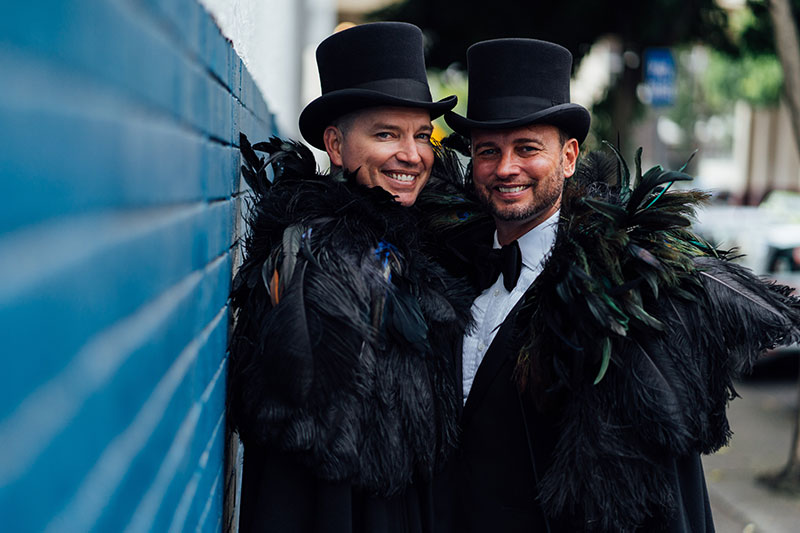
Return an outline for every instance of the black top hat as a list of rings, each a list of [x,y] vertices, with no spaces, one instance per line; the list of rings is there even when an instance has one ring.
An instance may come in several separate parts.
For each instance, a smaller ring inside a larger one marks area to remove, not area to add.
[[[393,22],[378,22],[354,27],[331,35],[318,46],[316,54],[320,78],[322,95],[308,104],[302,112],[299,119],[300,132],[309,144],[324,150],[323,131],[338,117],[359,109],[378,106],[395,106],[428,109],[433,119],[456,106],[457,96],[451,96],[433,103],[428,84],[424,61],[422,31],[412,24]]]
[[[590,120],[589,112],[582,106],[570,103],[570,81],[572,54],[565,48],[554,43],[531,39],[510,38],[485,41],[474,44],[467,51],[469,91],[467,118],[448,111],[444,119],[451,128],[462,135],[469,136],[471,129],[503,129],[538,123],[550,124],[561,128],[580,143],[584,140],[589,130]]]

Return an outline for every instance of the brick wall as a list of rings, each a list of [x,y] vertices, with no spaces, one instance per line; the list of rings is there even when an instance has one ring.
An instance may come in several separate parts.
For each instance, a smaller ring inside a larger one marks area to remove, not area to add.
[[[224,404],[229,291],[239,207],[238,131],[260,141],[273,132],[273,120],[246,69],[205,11],[193,0],[56,0],[40,2],[15,2],[0,18],[0,248],[0,444],[0,528],[4,531],[219,531],[224,527],[223,502],[225,429]]]

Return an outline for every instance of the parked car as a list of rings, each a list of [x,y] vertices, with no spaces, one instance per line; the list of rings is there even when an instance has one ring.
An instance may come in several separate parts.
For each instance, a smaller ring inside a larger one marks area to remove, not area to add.
[[[767,249],[767,255],[765,269],[766,273],[779,275],[789,272],[800,272],[800,193],[785,191],[776,191],[769,194],[759,207],[773,213],[775,218],[780,221],[769,229],[766,241]],[[795,277],[790,275],[790,279]]]
[[[788,191],[772,191],[759,206],[711,205],[699,211],[695,229],[704,238],[722,248],[736,248],[742,255],[739,261],[757,273],[779,278],[794,285],[800,289],[800,275],[793,275],[800,272],[800,193]]]

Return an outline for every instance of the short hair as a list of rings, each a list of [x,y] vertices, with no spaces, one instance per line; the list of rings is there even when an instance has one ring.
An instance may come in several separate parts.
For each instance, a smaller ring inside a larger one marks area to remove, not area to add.
[[[345,114],[338,117],[333,120],[330,125],[337,128],[341,132],[343,136],[347,136],[353,125],[361,110],[356,110]]]
[[[559,138],[560,145],[563,147],[565,144],[572,136],[570,135],[564,130],[560,127],[557,127]]]

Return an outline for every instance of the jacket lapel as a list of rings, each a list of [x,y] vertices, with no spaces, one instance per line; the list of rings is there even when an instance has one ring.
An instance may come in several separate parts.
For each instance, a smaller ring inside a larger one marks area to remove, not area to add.
[[[458,399],[458,408],[459,420],[463,412],[463,405],[464,407],[463,397],[463,335],[456,344],[455,348],[454,357],[455,384],[456,384]]]
[[[462,413],[462,427],[466,426],[477,407],[485,396],[503,365],[514,360],[514,352],[509,345],[511,340],[515,317],[524,300],[524,296],[517,303],[505,319],[479,366]],[[460,360],[458,374],[462,373]],[[509,383],[503,386],[514,386]]]

